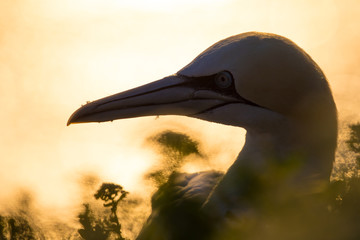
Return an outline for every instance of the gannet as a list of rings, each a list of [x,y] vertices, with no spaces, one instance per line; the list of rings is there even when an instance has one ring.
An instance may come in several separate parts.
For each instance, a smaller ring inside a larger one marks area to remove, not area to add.
[[[188,225],[175,226],[171,221],[177,222],[174,216],[156,220],[166,210],[161,211],[160,203],[167,199],[162,193],[172,190],[179,192],[168,199],[176,203],[182,203],[181,198],[197,199],[199,211],[204,216],[199,219],[212,219],[219,224],[226,223],[228,218],[236,218],[252,207],[250,202],[243,199],[248,190],[248,180],[244,175],[258,176],[265,181],[290,189],[300,195],[315,191],[329,180],[335,153],[337,138],[337,118],[336,107],[326,77],[320,68],[308,54],[289,39],[275,34],[255,32],[248,32],[229,37],[218,42],[206,49],[191,62],[175,74],[142,86],[88,103],[73,113],[68,121],[68,125],[74,123],[99,122],[153,115],[181,115],[213,122],[240,127],[246,130],[245,145],[232,165],[224,175],[209,172],[194,174],[175,173],[170,179],[166,190],[162,190],[153,196],[162,199],[158,201],[153,199],[153,213],[137,239],[184,239],[184,234],[193,222],[190,218]],[[289,173],[279,181],[275,169],[290,168]],[[201,231],[208,231],[211,227],[205,224]],[[194,217],[187,213],[188,218]],[[177,214],[182,211],[173,211]],[[198,233],[197,238],[202,239]]]

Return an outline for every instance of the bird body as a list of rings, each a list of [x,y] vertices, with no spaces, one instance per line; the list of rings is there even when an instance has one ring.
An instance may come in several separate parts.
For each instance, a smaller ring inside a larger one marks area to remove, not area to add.
[[[202,173],[198,175],[178,175],[154,196],[169,195],[169,189],[179,190],[180,194],[171,196],[171,202],[178,202],[181,210],[174,213],[186,212],[185,216],[194,219],[194,215],[184,211],[187,207],[200,214],[196,222],[203,226],[203,231],[208,231],[216,225],[208,224],[211,220],[222,227],[231,218],[239,219],[249,209],[257,210],[252,201],[256,202],[255,186],[262,181],[261,188],[269,188],[273,191],[285,192],[290,189],[290,195],[300,195],[312,193],[328,181],[334,159],[337,137],[337,124],[336,107],[325,76],[317,64],[299,47],[288,39],[274,34],[253,32],[249,32],[227,38],[216,43],[207,49],[177,73],[161,80],[89,103],[77,110],[70,118],[68,124],[73,123],[110,121],[116,119],[155,115],[183,115],[213,122],[245,128],[247,132],[245,145],[233,164],[222,177],[214,172]],[[138,239],[177,239],[189,227],[189,223],[176,232],[162,227],[163,238],[156,237],[156,233],[149,230],[159,216],[161,201],[153,200],[153,212]],[[172,214],[164,226],[175,219]],[[196,211],[188,206],[189,201],[191,206],[198,206]],[[189,180],[176,181],[182,177]],[[174,200],[173,196],[177,196],[180,200]]]
[[[224,174],[216,171],[206,171],[197,173],[181,173],[175,172],[171,174],[168,181],[159,188],[152,198],[152,212],[143,227],[136,240],[156,239],[160,240],[173,239],[207,239],[213,225],[208,222],[207,215],[202,210],[202,206],[210,194],[214,187]]]

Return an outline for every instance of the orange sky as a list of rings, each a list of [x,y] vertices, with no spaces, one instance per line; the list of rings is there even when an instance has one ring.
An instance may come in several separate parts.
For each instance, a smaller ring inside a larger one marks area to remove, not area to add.
[[[92,100],[158,79],[174,73],[193,59],[196,55],[215,42],[225,37],[247,31],[261,31],[277,33],[291,39],[307,51],[321,67],[329,79],[338,106],[340,121],[359,121],[360,83],[360,2],[356,0],[277,0],[273,1],[261,0],[233,1],[229,0],[185,1],[160,1],[82,0],[73,1],[67,0],[24,0],[20,1],[2,0],[0,4],[0,100],[2,104],[0,121],[1,135],[0,150],[2,154],[0,165],[0,201],[5,202],[18,188],[31,189],[37,202],[45,206],[64,209],[78,202],[79,181],[84,174],[95,173],[104,181],[113,181],[123,185],[132,193],[141,189],[141,174],[149,168],[157,155],[149,148],[144,147],[143,140],[163,125],[193,133],[200,137],[204,151],[212,151],[214,157],[213,166],[225,170],[242,146],[244,130],[208,123],[183,117],[162,117],[156,121],[154,117],[116,121],[112,123],[75,125],[66,128],[66,122],[71,113],[88,100]],[[220,150],[214,150],[217,146],[222,146]]]

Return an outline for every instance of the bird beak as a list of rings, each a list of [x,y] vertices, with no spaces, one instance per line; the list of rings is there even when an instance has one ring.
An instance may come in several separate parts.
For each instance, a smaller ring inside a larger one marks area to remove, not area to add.
[[[197,78],[191,78],[179,75],[172,75],[163,79],[123,92],[106,97],[86,104],[73,113],[69,119],[67,125],[74,123],[97,122],[111,121],[117,119],[131,118],[145,116],[170,115],[179,115],[195,117],[199,114],[223,105],[227,103],[236,101],[236,98],[224,95],[202,87]]]

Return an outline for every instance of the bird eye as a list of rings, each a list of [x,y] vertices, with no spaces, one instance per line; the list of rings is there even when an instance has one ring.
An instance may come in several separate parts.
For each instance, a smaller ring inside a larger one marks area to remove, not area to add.
[[[233,81],[233,77],[232,76],[229,72],[225,71],[218,73],[215,77],[215,82],[217,86],[224,89],[230,87]]]

